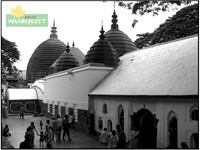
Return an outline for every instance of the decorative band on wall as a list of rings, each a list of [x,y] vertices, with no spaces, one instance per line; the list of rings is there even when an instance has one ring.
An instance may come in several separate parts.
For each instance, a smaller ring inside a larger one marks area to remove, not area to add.
[[[35,102],[27,102],[25,105],[25,111],[30,112],[34,112],[36,110],[36,106]]]
[[[23,105],[23,103],[22,102],[12,102],[10,103],[10,112],[15,112],[16,113],[16,112],[19,113],[21,111],[18,108],[19,107]],[[15,111],[15,105],[16,105],[16,108],[17,108]],[[14,105],[14,104],[16,104]],[[14,109],[13,108],[14,108]]]

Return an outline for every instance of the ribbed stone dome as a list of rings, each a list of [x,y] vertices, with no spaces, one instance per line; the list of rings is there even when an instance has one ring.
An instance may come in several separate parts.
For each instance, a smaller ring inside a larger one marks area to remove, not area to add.
[[[67,45],[66,50],[55,62],[49,69],[48,75],[49,74],[50,74],[58,72],[69,69],[79,66],[79,64],[75,57],[73,55],[70,51],[69,45]]]
[[[49,39],[41,43],[36,49],[29,60],[27,68],[27,82],[30,83],[34,83],[36,79],[42,78],[46,76],[49,68],[63,53],[66,49],[66,45],[61,41],[57,38],[55,23],[55,21],[51,31],[52,33]],[[82,62],[84,58],[84,54],[77,48],[75,49],[73,53],[75,53],[75,58],[77,58],[78,62]]]
[[[119,57],[116,51],[112,45],[111,46],[110,42],[105,39],[105,37],[103,27],[102,28],[101,32],[100,30],[101,35],[99,37],[101,38],[96,42],[95,42],[88,52],[86,56],[85,57],[84,64],[89,63],[101,63],[105,64],[105,66],[115,67],[117,66],[119,61]]]
[[[112,16],[113,19],[112,20],[113,25],[112,23],[111,28],[111,30],[107,31],[105,34],[107,40],[113,45],[117,52],[119,56],[121,56],[128,52],[132,51],[137,49],[137,48],[130,38],[123,32],[118,29],[119,28],[117,22],[118,22],[116,12],[115,14],[115,9]]]

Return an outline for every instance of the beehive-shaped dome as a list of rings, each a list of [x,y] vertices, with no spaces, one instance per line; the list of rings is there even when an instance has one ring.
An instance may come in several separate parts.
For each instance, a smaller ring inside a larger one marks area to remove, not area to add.
[[[119,56],[121,56],[128,52],[132,51],[137,49],[137,48],[130,38],[123,32],[119,30],[119,28],[117,22],[118,22],[117,17],[115,10],[114,11],[112,17],[113,18],[112,21],[111,30],[107,31],[105,34],[107,40],[113,45],[117,52]]]
[[[96,42],[95,42],[88,52],[86,56],[85,57],[84,64],[89,63],[101,63],[105,64],[105,66],[115,67],[117,66],[119,61],[119,57],[116,50],[114,48],[110,43],[110,42],[105,39],[105,37],[103,27],[102,28],[101,32],[100,30],[101,35],[99,37],[101,38]]]
[[[79,49],[80,48],[75,47],[74,41],[71,48],[70,46],[70,52],[74,57],[75,58],[76,58],[80,66],[81,65],[83,64],[83,61],[85,57],[84,53]]]
[[[66,49],[66,45],[61,41],[57,38],[57,33],[55,25],[55,20],[51,31],[52,32],[49,39],[41,43],[36,49],[29,60],[27,68],[27,82],[30,83],[34,83],[36,79],[42,78],[46,76],[47,73],[49,68],[61,55]],[[84,58],[84,54],[77,48],[73,48],[76,49],[71,53],[74,53],[74,57],[77,59],[80,64],[82,64]]]
[[[69,43],[66,48],[66,50],[55,62],[49,69],[48,74],[50,74],[58,72],[69,69],[79,66],[79,64],[77,60],[70,51]]]

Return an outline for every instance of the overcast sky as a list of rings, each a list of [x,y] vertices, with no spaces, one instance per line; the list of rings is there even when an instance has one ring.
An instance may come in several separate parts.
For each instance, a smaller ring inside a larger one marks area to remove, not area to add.
[[[26,2],[18,1],[14,2],[2,1],[2,36],[8,40],[16,43],[21,54],[20,59],[16,64],[17,68],[21,70],[26,70],[28,62],[32,54],[39,44],[48,39],[50,35],[50,31],[53,24],[53,19],[55,19],[57,30],[58,39],[65,43],[66,45],[68,41],[71,47],[73,40],[75,43],[75,47],[78,47],[85,55],[90,48],[99,38],[102,21],[103,20],[104,31],[110,30],[112,16],[114,8],[113,6],[113,2],[109,1],[105,2],[99,1],[81,1],[83,2],[75,1],[63,1],[55,2],[53,1],[47,2],[30,1],[32,2],[24,1]],[[118,21],[119,29],[129,36],[134,42],[136,38],[136,34],[152,32],[162,23],[164,23],[167,18],[175,13],[175,11],[163,13],[160,13],[159,16],[154,16],[154,17],[150,14],[143,16],[136,15],[132,15],[131,11],[121,7],[117,7],[117,2],[116,5],[116,12],[118,16]],[[15,8],[20,5],[23,11],[24,10],[26,14],[48,14],[48,27],[6,27],[6,14],[11,14],[11,9]],[[132,23],[134,19],[139,20],[134,29],[132,27]]]

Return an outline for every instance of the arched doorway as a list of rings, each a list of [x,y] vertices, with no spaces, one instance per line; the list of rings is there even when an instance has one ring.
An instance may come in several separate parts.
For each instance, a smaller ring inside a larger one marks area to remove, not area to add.
[[[122,130],[124,130],[124,110],[122,105],[119,105],[118,110],[118,123],[121,127]]]
[[[107,123],[107,127],[109,133],[110,132],[112,131],[112,121],[109,119]]]
[[[193,133],[191,136],[190,141],[190,148],[197,148],[198,149],[199,148],[199,144],[198,135],[197,133]]]
[[[170,113],[169,111],[168,118],[168,142],[169,140],[168,144],[169,144],[168,148],[178,148],[178,141],[177,126],[177,120],[176,115],[172,110]]]
[[[154,114],[149,110],[145,108],[141,108],[137,113],[134,113],[131,117],[131,128],[133,128],[137,127],[137,131],[138,129],[140,133],[140,147],[138,148],[148,148],[146,149],[152,148],[156,148],[157,142],[157,126],[158,120]]]

